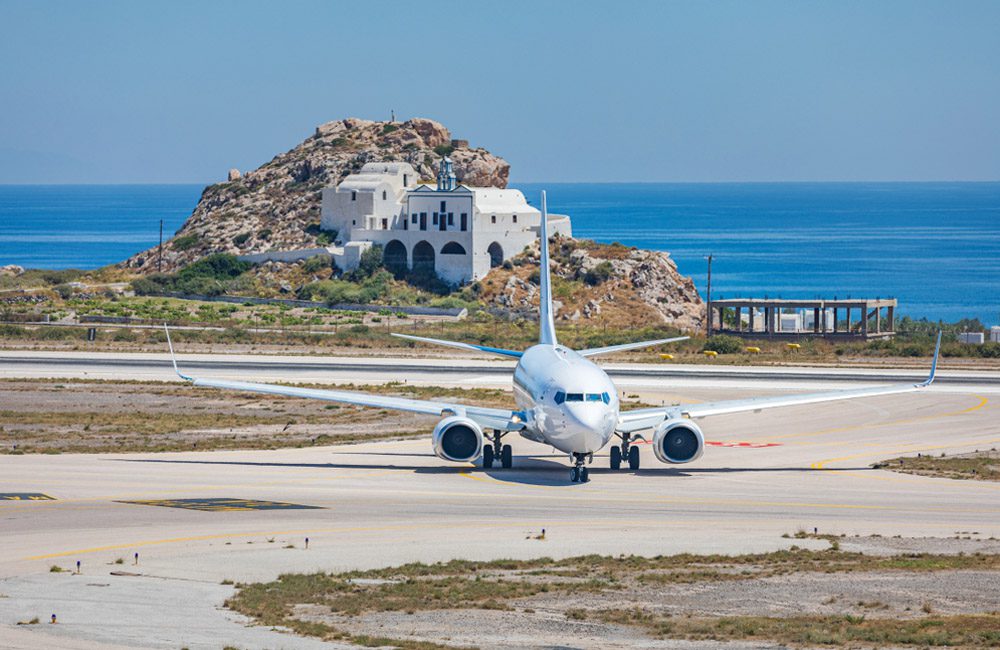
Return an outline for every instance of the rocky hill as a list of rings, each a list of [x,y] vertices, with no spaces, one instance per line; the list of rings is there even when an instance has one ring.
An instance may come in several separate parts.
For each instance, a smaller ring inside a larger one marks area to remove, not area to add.
[[[210,253],[242,254],[269,250],[317,246],[324,241],[324,234],[319,231],[321,190],[337,183],[369,162],[398,160],[408,162],[426,179],[435,179],[440,159],[447,154],[451,157],[459,181],[478,186],[506,187],[510,166],[506,161],[481,148],[469,148],[465,141],[455,140],[443,125],[429,119],[417,118],[402,122],[380,122],[349,118],[323,124],[305,141],[255,170],[242,174],[232,169],[228,182],[207,186],[191,216],[171,240],[163,246],[163,271],[173,271]],[[137,254],[121,264],[124,268],[146,274],[156,270],[156,248]]]
[[[617,244],[605,245],[586,240],[555,239],[551,245],[553,292],[557,319],[565,322],[596,321],[608,326],[637,327],[668,325],[687,331],[697,331],[703,327],[704,305],[691,279],[681,275],[668,253],[638,249]],[[494,269],[486,278],[472,287],[472,291],[494,314],[512,317],[537,318],[539,295],[538,279],[540,255],[537,244],[500,268]]]

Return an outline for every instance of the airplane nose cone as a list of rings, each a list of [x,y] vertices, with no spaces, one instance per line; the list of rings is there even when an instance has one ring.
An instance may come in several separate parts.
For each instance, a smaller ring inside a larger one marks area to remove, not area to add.
[[[591,407],[576,409],[572,414],[576,423],[578,443],[580,447],[579,451],[589,453],[601,449],[606,443],[613,431],[615,424],[613,414],[606,409],[595,408]]]

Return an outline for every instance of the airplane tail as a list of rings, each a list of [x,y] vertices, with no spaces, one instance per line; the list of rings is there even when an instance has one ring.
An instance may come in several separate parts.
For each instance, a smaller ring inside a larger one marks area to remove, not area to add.
[[[541,252],[540,269],[540,325],[539,344],[557,345],[557,342],[552,304],[549,253],[548,228],[546,198],[546,193],[543,189],[541,198],[540,248]]]

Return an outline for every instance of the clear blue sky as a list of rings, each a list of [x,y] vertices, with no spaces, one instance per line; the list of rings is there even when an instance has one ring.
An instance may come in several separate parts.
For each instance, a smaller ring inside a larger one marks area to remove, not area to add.
[[[308,136],[319,123],[346,116],[385,119],[394,108],[398,117],[425,116],[441,120],[454,134],[508,158],[517,181],[1000,180],[1000,2],[581,2],[237,2],[53,2],[0,0],[0,182],[215,182],[231,167],[253,168]]]

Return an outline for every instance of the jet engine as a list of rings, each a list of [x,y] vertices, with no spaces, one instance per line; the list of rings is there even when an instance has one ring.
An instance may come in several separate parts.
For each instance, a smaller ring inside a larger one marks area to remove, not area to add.
[[[661,423],[655,430],[653,441],[654,452],[658,460],[665,463],[679,464],[694,461],[702,455],[705,446],[703,434],[699,427],[689,420],[683,419],[673,419]]]
[[[432,437],[434,453],[441,459],[457,462],[469,462],[478,458],[482,452],[484,441],[482,429],[473,420],[459,416],[450,416],[440,421],[434,429]]]

